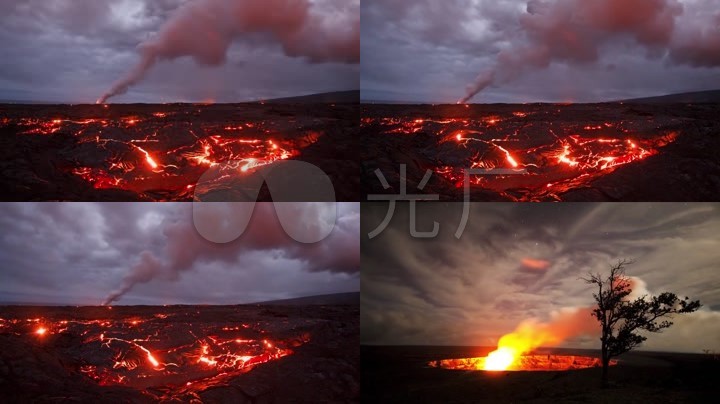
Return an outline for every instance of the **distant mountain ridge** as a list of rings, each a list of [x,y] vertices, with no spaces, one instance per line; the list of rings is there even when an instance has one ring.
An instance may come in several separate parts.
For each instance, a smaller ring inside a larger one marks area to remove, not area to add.
[[[344,293],[304,296],[295,298],[245,303],[241,305],[289,305],[293,306],[298,305],[359,305],[360,301],[360,292],[349,292]],[[9,301],[0,301],[0,306],[12,306],[41,307],[45,306],[52,307],[87,307],[87,305],[66,304],[62,303]],[[132,307],[149,306],[205,306],[208,304],[166,304],[148,305],[144,304],[126,305],[119,305],[121,306]],[[216,306],[236,305],[231,303],[219,304]]]
[[[321,295],[307,296],[302,297],[278,300],[259,302],[253,303],[251,304],[266,305],[359,305],[360,301],[360,292],[350,292],[348,293],[342,293]]]
[[[360,90],[348,90],[346,91],[339,91],[309,94],[305,95],[270,99],[262,99],[242,101],[222,102],[216,104],[256,103],[283,104],[326,104],[335,103],[340,104],[355,103],[359,103],[360,99]],[[65,103],[54,101],[12,100],[14,99],[0,99],[0,104],[37,105],[67,105],[71,104],[80,105],[83,103]],[[133,102],[119,104],[142,104],[153,105],[158,103]],[[197,102],[170,102],[170,104],[193,104]]]
[[[712,90],[680,93],[651,97],[647,97],[623,100],[617,102],[632,103],[650,103],[648,104],[661,103],[720,103],[720,89],[718,90]]]
[[[330,103],[359,103],[360,97],[360,90],[351,90],[349,91],[341,91],[321,93],[290,97],[281,98],[266,100],[263,102],[268,103],[297,104],[306,104],[321,103],[325,104]]]

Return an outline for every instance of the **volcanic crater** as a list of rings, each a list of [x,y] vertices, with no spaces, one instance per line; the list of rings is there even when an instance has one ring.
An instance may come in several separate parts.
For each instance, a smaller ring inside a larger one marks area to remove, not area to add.
[[[388,403],[415,402],[489,403],[506,402],[560,403],[579,402],[601,403],[616,402],[675,402],[679,403],[712,402],[716,396],[717,375],[720,365],[717,355],[682,353],[633,351],[622,355],[616,364],[609,369],[610,388],[601,388],[601,367],[564,368],[571,363],[569,357],[578,365],[594,364],[594,359],[600,356],[599,350],[559,348],[540,348],[526,354],[527,360],[519,362],[532,365],[530,369],[514,369],[519,371],[477,371],[478,360],[492,351],[495,347],[449,346],[391,346],[363,345],[361,349],[362,395],[363,401]],[[565,369],[547,368],[559,365]]]
[[[602,366],[600,359],[592,356],[566,355],[547,354],[543,355],[522,355],[503,371],[559,371],[581,369],[598,367]],[[432,361],[427,364],[431,367],[454,370],[478,370],[497,371],[500,369],[488,369],[487,361],[487,357],[471,357],[473,358],[445,359]],[[612,360],[610,363],[611,367],[617,364],[617,360]]]

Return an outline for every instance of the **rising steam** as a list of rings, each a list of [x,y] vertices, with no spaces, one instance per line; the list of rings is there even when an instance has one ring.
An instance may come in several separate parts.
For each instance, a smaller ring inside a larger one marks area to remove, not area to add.
[[[292,227],[301,228],[306,232],[318,231],[317,226],[318,207],[311,204],[300,204],[296,215],[285,217],[284,228],[278,220],[272,203],[258,203],[248,226],[243,235],[233,242],[222,244],[213,243],[202,237],[194,226],[192,217],[184,217],[180,220],[168,220],[161,226],[164,239],[164,248],[159,254],[149,250],[143,251],[140,255],[138,263],[129,269],[119,288],[110,293],[102,305],[107,305],[117,300],[137,285],[156,280],[174,281],[179,279],[184,271],[192,270],[198,262],[220,262],[226,264],[228,271],[242,270],[242,252],[253,252],[265,255],[270,259],[283,259],[299,261],[306,271],[326,271],[348,273],[356,273],[359,269],[360,258],[359,245],[359,221],[341,217],[335,224],[332,233],[325,239],[315,244],[304,244],[297,242],[287,235],[284,229]],[[223,218],[228,212],[223,204],[217,203],[217,226],[227,225]],[[211,216],[207,216],[208,220],[215,220]],[[286,223],[293,220],[297,223]]]
[[[500,52],[493,67],[479,74],[466,89],[466,95],[457,103],[465,103],[491,84],[510,81],[528,69],[548,67],[553,61],[571,64],[590,64],[598,61],[602,47],[612,41],[624,38],[628,38],[644,48],[649,55],[660,56],[669,55],[669,62],[700,67],[720,67],[720,13],[702,23],[691,26],[678,27],[677,18],[683,14],[683,5],[677,0],[529,0],[525,12],[519,16],[519,23],[523,33],[523,38]]]
[[[514,331],[501,337],[498,343],[499,348],[510,347],[520,353],[524,353],[543,346],[555,346],[569,339],[584,336],[600,336],[600,327],[598,321],[593,315],[594,306],[580,307],[567,308],[554,312],[548,322],[541,322],[534,319],[522,321]],[[643,280],[636,277],[628,277],[629,286],[632,291],[624,300],[633,300],[643,296],[650,295]]]
[[[513,332],[502,336],[498,343],[498,347],[512,347],[522,352],[527,352],[542,346],[554,346],[568,339],[584,335],[599,335],[599,327],[597,321],[591,316],[593,307],[571,308],[562,310],[554,314],[550,322],[539,322],[535,320],[527,320],[520,323]]]
[[[200,65],[217,66],[225,63],[228,50],[234,39],[242,35],[252,33],[266,33],[281,45],[285,54],[292,57],[303,57],[314,63],[332,62],[347,63],[358,63],[360,55],[359,44],[360,23],[358,10],[346,2],[316,2],[311,4],[309,0],[193,0],[178,9],[154,37],[139,45],[140,62],[96,102],[104,103],[111,97],[125,93],[129,88],[142,80],[150,69],[160,60],[171,60],[185,56],[193,58]]]

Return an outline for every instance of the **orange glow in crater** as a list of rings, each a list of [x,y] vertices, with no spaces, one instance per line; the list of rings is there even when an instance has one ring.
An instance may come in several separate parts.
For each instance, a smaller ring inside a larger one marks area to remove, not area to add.
[[[504,347],[490,353],[487,357],[485,361],[484,370],[495,371],[505,370],[511,366],[515,361],[519,355],[512,348]]]
[[[493,364],[488,364],[490,357],[477,357],[454,359],[447,359],[432,361],[427,366],[444,369],[469,371],[478,370],[494,372],[503,371],[563,371],[601,367],[601,359],[591,356],[561,355],[538,355],[526,355],[520,356],[514,360],[512,364],[507,366],[503,363]],[[609,364],[611,367],[617,365],[617,360],[611,360]]]

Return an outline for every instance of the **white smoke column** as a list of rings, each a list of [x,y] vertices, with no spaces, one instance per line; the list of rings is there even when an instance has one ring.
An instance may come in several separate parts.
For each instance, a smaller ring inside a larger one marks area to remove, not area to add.
[[[671,45],[676,24],[676,18],[683,13],[683,5],[676,0],[557,0],[551,1],[531,0],[527,2],[526,12],[519,17],[519,23],[524,35],[522,39],[499,53],[494,66],[480,75],[466,90],[466,94],[458,103],[465,103],[492,83],[506,82],[515,78],[527,69],[548,67],[552,62],[562,62],[570,64],[590,64],[598,60],[601,47],[611,41],[625,37],[633,40],[648,51],[666,51]],[[696,48],[685,51],[686,56],[678,50],[678,58],[693,58],[692,53]],[[713,49],[716,43],[705,39],[708,48]]]
[[[155,36],[139,45],[140,62],[96,102],[104,103],[113,96],[125,93],[131,86],[140,82],[151,68],[160,60],[171,60],[186,56],[193,58],[200,65],[215,66],[225,64],[228,50],[234,39],[247,33],[267,33],[281,45],[286,55],[294,57],[303,57],[314,63],[334,62],[343,63],[359,63],[360,26],[358,6],[354,0],[338,1],[343,7],[325,2],[311,3],[307,0],[193,0],[179,8],[161,28]]]

